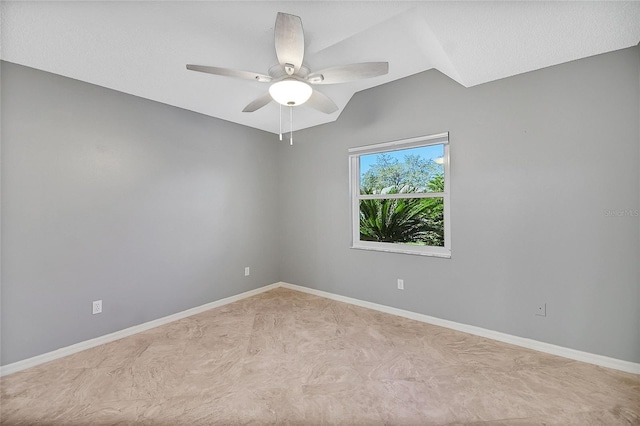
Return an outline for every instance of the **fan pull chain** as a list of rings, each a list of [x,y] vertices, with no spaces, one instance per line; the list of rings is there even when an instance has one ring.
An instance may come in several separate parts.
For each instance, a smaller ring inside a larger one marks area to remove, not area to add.
[[[279,139],[281,142],[283,138],[282,135],[282,104],[279,104],[280,117],[279,122],[280,129],[279,130]]]
[[[290,133],[290,145],[293,145],[293,121],[292,114],[293,108],[294,107],[290,106],[290,124],[291,128]]]

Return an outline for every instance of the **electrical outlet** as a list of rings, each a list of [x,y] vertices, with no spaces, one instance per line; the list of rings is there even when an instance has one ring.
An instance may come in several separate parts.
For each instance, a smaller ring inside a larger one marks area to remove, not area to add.
[[[249,276],[250,274],[250,267],[245,267],[245,268],[244,272],[245,276]]]
[[[400,290],[404,290],[404,280],[402,279],[397,279],[397,288]]]
[[[98,314],[102,313],[102,300],[92,301],[92,314]]]
[[[538,305],[536,310],[536,314],[534,315],[539,316],[546,317],[546,303],[541,303],[543,304]]]

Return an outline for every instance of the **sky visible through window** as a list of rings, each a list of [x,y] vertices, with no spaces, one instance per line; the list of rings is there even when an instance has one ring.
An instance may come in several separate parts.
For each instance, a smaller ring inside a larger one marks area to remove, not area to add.
[[[433,145],[384,152],[393,158],[397,159],[399,163],[404,162],[405,156],[408,155],[418,155],[423,159],[427,160],[431,159],[434,160],[438,158],[442,158],[444,154],[444,145],[441,144]],[[360,170],[361,178],[369,169],[372,165],[376,163],[376,157],[381,154],[379,153],[360,155]]]

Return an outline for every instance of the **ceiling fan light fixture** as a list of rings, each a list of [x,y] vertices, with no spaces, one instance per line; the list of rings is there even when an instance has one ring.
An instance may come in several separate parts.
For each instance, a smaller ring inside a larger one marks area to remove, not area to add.
[[[295,79],[289,78],[272,84],[269,89],[269,93],[274,100],[279,103],[286,106],[295,106],[303,104],[311,97],[313,90],[307,83]]]

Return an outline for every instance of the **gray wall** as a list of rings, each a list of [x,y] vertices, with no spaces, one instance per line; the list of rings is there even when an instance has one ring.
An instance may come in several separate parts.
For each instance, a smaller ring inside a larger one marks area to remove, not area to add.
[[[465,89],[438,72],[430,71],[357,94],[337,122],[298,132],[293,148],[268,134],[91,85],[2,62],[2,216],[1,361],[3,365],[281,280],[585,351],[640,362],[640,217],[607,217],[605,210],[640,210],[640,61],[636,47]],[[450,131],[452,166],[452,260],[349,249],[350,233],[347,148],[443,131]],[[104,314],[91,316],[91,300],[104,300]],[[547,318],[533,316],[538,303],[547,302]],[[395,278],[405,279],[405,291],[395,290]],[[243,266],[252,266],[252,276],[244,278]]]
[[[337,122],[298,132],[294,148],[279,146],[281,199],[281,280],[292,283],[576,349],[640,363],[640,218],[636,216],[608,217],[605,210],[640,210],[639,49],[635,47],[541,70],[466,89],[434,70],[356,94]],[[350,249],[350,226],[347,148],[444,131],[450,131],[452,170],[452,260]],[[535,317],[536,305],[547,302],[547,317]],[[404,278],[405,291],[396,290],[396,278]]]
[[[277,152],[273,135],[66,78],[2,62],[2,307],[2,364],[7,364],[278,281],[278,260],[273,244],[277,237],[278,193],[276,183]],[[104,313],[91,316],[91,301],[102,298]],[[244,277],[244,266],[251,266],[251,277]]]

